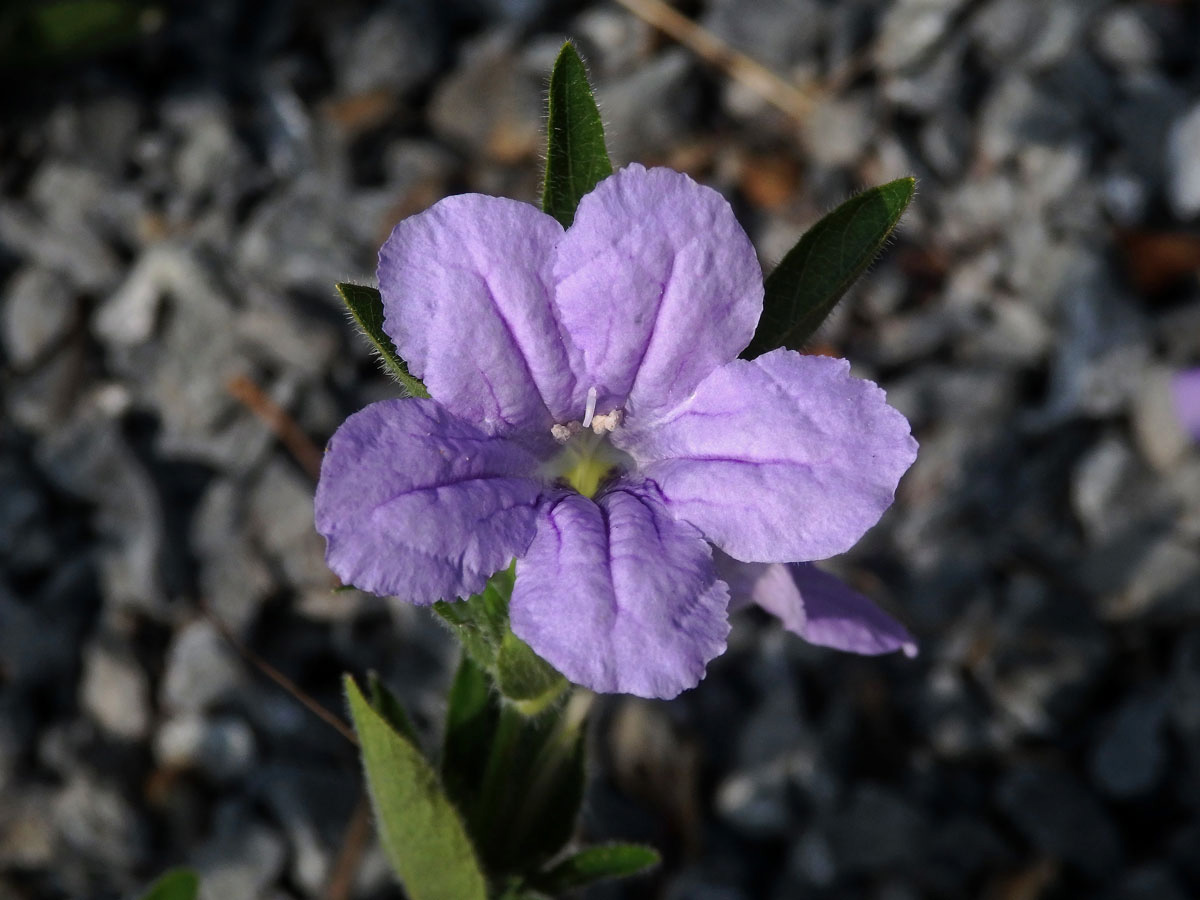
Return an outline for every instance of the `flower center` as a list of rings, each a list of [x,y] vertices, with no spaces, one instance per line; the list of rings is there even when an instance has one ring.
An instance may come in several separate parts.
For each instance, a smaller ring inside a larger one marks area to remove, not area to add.
[[[595,412],[597,389],[589,389],[583,420],[554,425],[550,431],[562,448],[542,467],[546,479],[564,484],[585,497],[593,498],[602,485],[616,474],[632,469],[633,459],[611,443],[610,434],[618,428],[623,418],[623,412],[620,408],[598,416]]]

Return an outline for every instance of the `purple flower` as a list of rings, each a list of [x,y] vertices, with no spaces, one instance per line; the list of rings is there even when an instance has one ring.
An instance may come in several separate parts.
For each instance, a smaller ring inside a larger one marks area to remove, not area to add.
[[[330,566],[347,584],[420,604],[470,595],[516,556],[517,576],[509,611],[513,631],[572,681],[596,690],[668,698],[700,682],[709,661],[725,649],[731,593],[763,604],[810,641],[859,652],[881,652],[912,644],[906,632],[858,595],[809,566],[765,566],[757,573],[714,562],[711,544],[738,561],[773,563],[821,559],[847,550],[881,517],[917,450],[907,423],[873,383],[850,377],[848,362],[777,349],[750,362],[736,358],[752,336],[762,308],[763,279],[753,248],[723,197],[677,172],[631,166],[606,179],[582,200],[570,230],[526,203],[479,195],[453,196],[398,224],[380,252],[379,276],[387,333],[435,400],[401,399],[373,404],[348,418],[331,440],[316,495],[316,519]]]
[[[1200,367],[1179,372],[1171,379],[1171,389],[1175,411],[1179,422],[1183,429],[1197,441],[1200,441]]]

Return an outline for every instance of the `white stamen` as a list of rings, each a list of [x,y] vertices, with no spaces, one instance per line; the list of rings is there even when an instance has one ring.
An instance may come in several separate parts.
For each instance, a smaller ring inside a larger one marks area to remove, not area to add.
[[[591,386],[588,391],[586,403],[585,414],[581,424],[583,428],[587,428],[591,425],[596,406],[598,394],[596,386]]]
[[[551,433],[554,439],[560,443],[565,443],[571,436],[571,430],[567,425],[559,424],[554,424],[551,429]]]

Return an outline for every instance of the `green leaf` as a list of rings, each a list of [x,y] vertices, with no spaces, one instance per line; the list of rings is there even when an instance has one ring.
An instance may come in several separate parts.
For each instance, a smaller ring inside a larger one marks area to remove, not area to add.
[[[487,900],[487,885],[477,857],[458,814],[444,792],[436,773],[417,748],[389,726],[386,720],[370,706],[350,676],[344,678],[350,711],[361,746],[362,758],[381,843],[392,866],[412,900]]]
[[[381,294],[377,289],[367,286],[338,282],[335,287],[360,330],[378,352],[387,370],[413,397],[426,398],[430,396],[424,384],[409,373],[407,366],[398,354],[394,345],[384,330],[384,316]]]
[[[580,199],[594,188],[598,182],[612,173],[612,166],[605,145],[603,126],[583,62],[571,43],[567,41],[560,52],[551,74],[548,99],[547,156],[542,205],[545,212],[555,217],[565,228],[571,225]]]
[[[372,708],[384,718],[402,737],[407,738],[416,748],[420,746],[417,734],[409,716],[401,703],[382,681],[376,672],[370,671],[368,675],[368,691]]]
[[[752,341],[742,354],[743,358],[753,358],[780,346],[798,350],[828,316],[849,287],[876,257],[891,234],[914,194],[915,178],[907,177],[862,192],[825,216],[803,235],[766,280],[763,313]]]
[[[8,0],[0,5],[0,66],[8,67],[28,63],[53,63],[66,62],[131,44],[151,30],[161,17],[160,11],[150,7],[142,0]]]
[[[535,716],[556,702],[568,687],[568,681],[548,663],[537,655],[528,645],[509,630],[503,636],[496,657],[496,673],[497,685],[503,695],[514,703],[524,715]]]
[[[505,856],[515,862],[521,871],[540,864],[560,851],[573,838],[586,787],[586,750],[585,719],[589,698],[575,697],[572,702],[582,699],[582,713],[574,715],[571,703],[557,708],[556,713],[535,721],[550,725],[543,733],[528,740],[522,751],[524,764],[521,770],[522,790],[511,820]]]
[[[463,815],[478,845],[479,839],[473,828],[478,819],[477,809],[481,782],[499,715],[500,701],[485,672],[469,654],[464,653],[449,694],[441,766],[442,778],[448,795]]]
[[[194,870],[186,868],[176,868],[165,873],[141,896],[141,900],[195,900],[198,894],[199,886],[199,878]]]
[[[436,602],[433,607],[436,613],[451,626],[466,651],[478,665],[489,672],[494,672],[498,653],[505,634],[509,631],[507,607],[515,582],[515,564],[493,575],[482,592],[464,600]]]
[[[603,880],[634,876],[660,863],[660,855],[653,849],[642,845],[626,844],[610,844],[588,847],[567,858],[534,879],[534,886],[538,889],[552,895],[579,888]]]
[[[482,592],[464,600],[452,602],[440,601],[434,604],[434,611],[452,627],[470,657],[493,678],[498,688],[505,697],[515,703],[524,715],[535,716],[554,703],[568,687],[567,681],[551,666],[534,653],[528,646],[510,631],[508,616],[508,605],[515,582],[515,563],[490,579]]]

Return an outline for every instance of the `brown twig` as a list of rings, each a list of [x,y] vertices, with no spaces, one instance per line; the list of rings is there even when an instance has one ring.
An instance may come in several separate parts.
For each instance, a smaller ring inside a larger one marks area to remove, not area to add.
[[[326,900],[349,900],[353,887],[353,881],[367,847],[371,832],[370,827],[370,809],[366,794],[360,794],[358,801],[345,829],[340,850],[334,864],[326,889]]]
[[[810,93],[790,83],[757,61],[730,46],[722,40],[661,0],[616,0],[626,9],[688,48],[710,64],[720,69],[782,111],[799,120],[803,120],[813,106],[813,98]]]
[[[295,420],[246,375],[240,374],[227,381],[227,389],[235,398],[263,421],[298,463],[314,479],[318,479],[323,455],[321,450],[307,435]]]
[[[199,604],[202,613],[245,660],[278,685],[319,718],[336,730],[356,747],[360,744],[353,730],[341,719],[301,689],[290,679],[260,656],[241,640],[234,631],[201,600]]]

